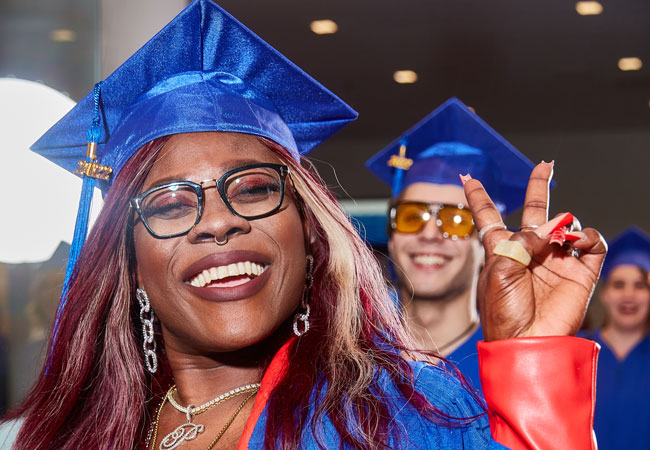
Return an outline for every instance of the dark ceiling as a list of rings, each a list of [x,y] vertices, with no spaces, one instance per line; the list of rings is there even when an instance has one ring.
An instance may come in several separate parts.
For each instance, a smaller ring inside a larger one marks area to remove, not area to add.
[[[360,111],[358,123],[346,129],[346,137],[384,136],[394,137],[453,94],[472,106],[498,130],[508,132],[617,128],[650,130],[650,2],[643,0],[620,0],[604,2],[604,14],[596,16],[579,16],[572,1],[525,1],[515,0],[481,1],[404,0],[400,1],[370,0],[297,1],[274,0],[270,11],[267,1],[222,0],[218,3]],[[309,31],[309,21],[321,18],[333,19],[340,27],[335,35],[318,36]],[[636,55],[647,64],[640,72],[622,72],[617,67],[618,58]],[[418,73],[419,81],[413,85],[398,85],[392,79],[393,71],[410,68]]]

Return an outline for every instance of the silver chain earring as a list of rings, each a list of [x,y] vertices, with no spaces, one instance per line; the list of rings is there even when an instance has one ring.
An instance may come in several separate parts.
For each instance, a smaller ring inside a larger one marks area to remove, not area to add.
[[[153,324],[154,318],[154,313],[151,307],[147,293],[144,289],[138,288],[136,292],[136,297],[140,306],[140,311],[139,316],[142,323],[144,360],[147,370],[152,374],[156,373],[158,365],[156,351],[156,344],[154,336],[154,328]],[[148,318],[144,315],[149,313]]]
[[[310,324],[309,322],[310,308],[309,301],[313,284],[313,273],[314,259],[312,255],[307,255],[306,259],[307,263],[307,269],[305,285],[301,302],[301,307],[304,312],[299,312],[295,314],[293,322],[293,331],[296,336],[300,337],[309,331]],[[298,323],[303,323],[301,328]]]

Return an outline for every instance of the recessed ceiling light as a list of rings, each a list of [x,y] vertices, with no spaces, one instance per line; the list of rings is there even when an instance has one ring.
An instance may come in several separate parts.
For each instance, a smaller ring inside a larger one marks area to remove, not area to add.
[[[618,68],[623,71],[634,71],[642,69],[643,64],[640,58],[636,57],[626,57],[619,59],[618,64]]]
[[[400,84],[411,84],[416,82],[418,78],[417,73],[411,70],[401,70],[394,72],[393,77],[394,81]]]
[[[597,15],[601,14],[603,10],[603,6],[597,1],[578,1],[575,6],[577,13],[584,16],[589,15]]]
[[[74,42],[76,39],[76,35],[75,31],[68,29],[56,29],[51,31],[50,36],[50,40],[57,42]]]
[[[310,28],[313,33],[321,35],[326,34],[333,34],[337,32],[338,28],[337,24],[334,21],[327,19],[323,20],[315,20],[310,23]]]

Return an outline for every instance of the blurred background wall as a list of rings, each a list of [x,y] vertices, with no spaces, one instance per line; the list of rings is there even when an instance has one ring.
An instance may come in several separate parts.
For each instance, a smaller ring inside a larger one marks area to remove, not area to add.
[[[342,199],[353,199],[359,203],[386,198],[390,190],[363,168],[363,162],[449,97],[457,96],[533,161],[555,159],[557,188],[552,193],[551,214],[571,209],[585,225],[598,227],[607,238],[634,224],[650,231],[650,210],[648,206],[650,153],[650,2],[639,0],[584,2],[553,0],[542,2],[459,0],[407,0],[395,3],[384,0],[246,0],[223,0],[218,3],[359,111],[360,118],[311,154],[323,176]],[[99,79],[104,78],[188,3],[184,0],[0,0],[0,77],[40,82],[79,101]],[[65,243],[39,261],[4,263],[0,247],[0,410],[21,398],[41,366],[43,348],[60,290],[68,247]],[[28,151],[8,144],[0,152],[0,165],[12,164],[12,153]],[[3,221],[21,222],[22,210],[2,211]],[[25,197],[26,208],[39,209],[37,193]],[[0,132],[3,136],[17,124],[7,120],[0,121]],[[14,236],[28,248],[31,236]],[[0,181],[4,193],[20,191]],[[55,217],[42,217],[44,230]],[[61,202],[77,203],[77,198],[62,198]],[[12,119],[30,125],[29,117]],[[516,225],[516,214],[507,222]]]

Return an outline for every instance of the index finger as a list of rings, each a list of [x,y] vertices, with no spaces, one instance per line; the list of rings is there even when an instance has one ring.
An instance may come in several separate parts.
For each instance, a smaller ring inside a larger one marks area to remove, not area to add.
[[[480,181],[473,179],[468,175],[461,177],[466,198],[473,215],[474,220],[477,230],[481,230],[493,224],[503,224],[502,218],[499,212],[484,188]],[[483,238],[483,242],[486,248],[492,249],[496,244],[499,239],[507,239],[511,233],[505,230],[505,225],[502,229],[494,228],[487,233]]]
[[[542,162],[535,167],[530,176],[525,197],[521,223],[521,228],[536,228],[547,222],[548,218],[549,190],[549,186],[553,171],[554,162],[548,163]]]

